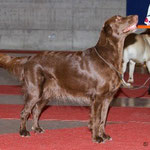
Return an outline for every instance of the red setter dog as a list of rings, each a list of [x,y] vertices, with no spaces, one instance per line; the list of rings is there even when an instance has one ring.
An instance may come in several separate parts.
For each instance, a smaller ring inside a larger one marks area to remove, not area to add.
[[[21,80],[23,84],[23,88],[25,96],[25,103],[24,108],[21,113],[20,134],[22,136],[29,136],[30,134],[26,128],[26,123],[29,116],[32,112],[33,118],[33,124],[32,129],[36,132],[40,133],[44,131],[39,125],[38,120],[41,112],[43,108],[50,100],[54,100],[56,98],[62,99],[69,98],[75,100],[80,99],[81,103],[83,101],[91,104],[91,112],[89,124],[92,134],[92,140],[99,143],[107,140],[111,140],[110,136],[105,134],[105,126],[107,113],[110,103],[121,84],[121,80],[118,72],[122,73],[122,56],[123,50],[124,40],[127,35],[135,30],[138,20],[138,16],[134,15],[125,17],[118,16],[114,16],[105,22],[101,32],[100,37],[96,45],[93,47],[83,51],[73,51],[69,52],[63,51],[49,51],[43,52],[34,56],[28,57],[11,57],[5,54],[0,54],[0,66],[6,69],[12,73],[16,76]]]

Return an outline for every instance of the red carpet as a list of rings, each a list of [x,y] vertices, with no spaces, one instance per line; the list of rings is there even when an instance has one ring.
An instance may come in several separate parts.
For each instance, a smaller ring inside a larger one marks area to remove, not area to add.
[[[0,85],[0,94],[3,95],[21,95],[22,94],[21,90],[21,86],[19,85]]]
[[[118,107],[111,107],[108,116],[108,123],[106,127],[106,133],[110,134],[113,140],[105,143],[98,144],[91,142],[91,134],[87,127],[67,129],[48,130],[43,134],[37,134],[31,133],[31,137],[25,138],[20,137],[18,133],[10,134],[4,134],[0,135],[0,150],[24,150],[28,149],[33,150],[100,150],[98,149],[107,150],[150,150],[150,137],[149,139],[150,131],[150,108],[140,108]],[[41,119],[52,120],[76,120],[87,121],[89,118],[89,107],[65,106],[51,106],[46,109],[42,114]],[[20,113],[23,106],[21,105],[0,105],[0,119],[4,118],[7,119],[19,119]]]
[[[116,95],[117,98],[131,97],[132,98],[140,97],[143,98],[149,98],[150,96],[150,94],[149,96],[147,90],[150,83],[150,80],[146,85],[147,86],[146,88],[142,88],[137,90],[133,90],[129,89],[121,88]],[[21,89],[22,88],[18,85],[0,85],[0,94],[3,95],[1,94],[6,95],[20,95],[22,94]],[[134,76],[135,82],[136,83],[132,84],[138,86],[143,84],[149,77],[149,74],[141,74],[135,73]],[[126,80],[128,75],[128,74],[126,72],[125,77]]]
[[[91,134],[88,129],[87,127],[78,128],[70,129],[47,130],[46,131],[46,132],[42,134],[37,134],[31,133],[31,137],[25,138],[20,137],[18,133],[14,134],[12,134],[0,135],[0,149],[3,150],[28,150],[26,149],[35,150],[149,150],[150,148],[150,137],[149,139],[150,131],[150,123],[128,123],[124,124],[115,124],[107,125],[106,129],[106,133],[110,134],[113,140],[108,142],[99,144],[91,142]]]
[[[89,107],[85,107],[69,106],[50,106],[43,112],[40,119],[51,120],[76,120],[87,121],[89,118],[89,111],[90,113]],[[150,109],[148,108],[140,108],[122,107],[111,107],[108,116],[108,121],[127,122],[129,121],[150,122]],[[23,107],[22,105],[0,105],[0,119],[19,119],[20,117],[20,113]],[[69,114],[71,115],[68,115]]]

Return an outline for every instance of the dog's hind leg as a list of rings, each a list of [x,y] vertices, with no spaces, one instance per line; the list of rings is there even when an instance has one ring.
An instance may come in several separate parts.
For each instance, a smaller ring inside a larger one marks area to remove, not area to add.
[[[19,131],[21,136],[30,136],[30,134],[26,129],[26,123],[28,119],[29,115],[30,116],[32,109],[38,101],[39,99],[40,98],[35,95],[31,95],[31,94],[27,96],[27,100],[21,113],[21,120],[20,127],[20,131]]]
[[[123,64],[123,69],[122,78],[124,78],[124,74],[126,70],[128,61],[124,61]]]
[[[25,104],[20,116],[21,116],[20,130],[19,132],[21,136],[29,136],[30,134],[26,129],[26,123],[30,114],[31,114],[32,110],[37,103],[42,99],[40,99],[41,89],[42,77],[39,71],[37,66],[35,70],[34,68],[34,72],[31,68],[30,70],[27,69],[25,73],[24,85],[25,99]]]
[[[45,131],[39,126],[39,118],[42,111],[44,107],[49,101],[50,100],[54,100],[54,96],[55,98],[56,96],[59,92],[58,91],[58,87],[59,89],[57,82],[54,78],[50,78],[50,75],[47,81],[46,78],[42,84],[41,91],[41,100],[38,102],[37,102],[32,111],[33,119],[33,123],[32,130],[34,130],[34,132],[41,133]]]
[[[128,64],[130,60],[128,58],[128,54],[126,50],[125,49],[123,59],[122,72],[122,79],[124,79],[124,73],[125,73],[127,68],[127,64]],[[124,81],[126,85],[130,86],[129,85],[129,83],[127,83]]]
[[[32,111],[33,119],[33,123],[32,130],[35,132],[39,133],[43,133],[44,131],[44,129],[39,126],[39,118],[42,111],[45,106],[48,102],[50,100],[43,100],[43,99],[37,103],[34,107]]]
[[[123,66],[123,71],[122,75],[123,83],[121,83],[125,86],[131,86],[131,84],[126,82],[124,79],[124,74],[126,70],[127,66],[127,65],[129,61],[127,58],[125,61],[124,59]]]
[[[147,61],[146,64],[147,67],[150,74],[150,61]]]
[[[134,61],[130,60],[129,63],[129,77],[128,82],[133,83],[134,81],[134,77],[133,77],[135,66],[136,63]]]

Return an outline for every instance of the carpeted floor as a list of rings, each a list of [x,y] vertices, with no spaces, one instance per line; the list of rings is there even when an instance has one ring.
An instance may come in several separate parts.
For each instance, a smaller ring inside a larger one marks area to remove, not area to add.
[[[87,127],[76,128],[68,129],[46,130],[46,132],[42,134],[41,135],[32,133],[31,137],[25,138],[20,137],[18,134],[0,135],[0,149],[5,150],[24,150],[28,149],[33,150],[65,150],[63,149],[72,150],[100,150],[98,149],[105,150],[149,150],[150,148],[150,144],[149,146],[150,141],[149,136],[150,132],[149,127],[150,129],[150,124],[148,123],[128,123],[124,124],[112,124],[107,126],[106,128],[106,132],[110,134],[113,140],[105,143],[97,144],[92,142],[91,139],[91,134]]]
[[[106,132],[111,136],[113,140],[105,143],[98,144],[91,142],[91,134],[87,127],[88,114],[89,110],[88,107],[70,107],[66,106],[60,107],[55,106],[53,107],[49,107],[44,111],[42,117],[41,115],[41,120],[57,120],[60,124],[62,120],[77,122],[81,121],[83,127],[75,127],[77,126],[72,124],[71,126],[67,126],[60,129],[48,129],[42,134],[36,134],[31,131],[31,137],[24,138],[20,137],[18,133],[4,133],[0,135],[0,150],[24,150],[28,149],[33,150],[62,150],[66,149],[73,150],[78,150],[82,149],[91,150],[100,150],[98,149],[107,150],[141,150],[150,149],[150,137],[149,139],[150,131],[150,112],[148,108],[129,108],[111,107],[109,112],[107,125],[106,126]],[[14,119],[12,120],[18,119],[18,116],[14,114],[18,114],[22,106],[15,106],[17,105],[11,107],[7,106],[1,106],[0,109],[3,113],[0,114],[0,118]],[[12,116],[7,113],[10,113],[14,112]]]

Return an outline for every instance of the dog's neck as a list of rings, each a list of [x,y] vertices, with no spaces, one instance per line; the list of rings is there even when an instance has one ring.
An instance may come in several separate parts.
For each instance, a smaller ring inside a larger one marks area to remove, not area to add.
[[[123,48],[125,37],[119,38],[110,37],[104,34],[106,33],[103,32],[102,31],[99,39],[96,45],[97,46],[95,46],[99,53],[101,53],[101,49],[102,50],[104,54],[105,49],[107,51],[109,51],[110,56],[114,57],[114,60],[117,61],[117,66],[116,66],[118,70],[118,71],[122,72],[122,66],[123,52]]]
[[[125,38],[123,35],[121,38],[116,36],[116,37],[112,35],[106,35],[106,34],[102,29],[101,35],[100,33],[100,37],[96,45],[97,46],[103,46],[104,48],[104,46],[108,47],[109,45],[114,47],[114,49],[118,49],[117,50],[121,48],[122,47],[123,48]],[[120,44],[121,43],[123,44]]]

